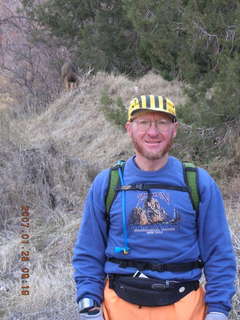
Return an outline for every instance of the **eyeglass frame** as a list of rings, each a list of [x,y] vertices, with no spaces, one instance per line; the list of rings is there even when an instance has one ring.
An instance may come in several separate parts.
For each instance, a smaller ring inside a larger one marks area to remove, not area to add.
[[[169,120],[164,120],[162,119],[158,120],[154,120],[136,119],[131,119],[130,122],[138,124],[137,125],[139,130],[143,132],[144,132],[148,131],[151,127],[154,122],[155,128],[156,128],[160,131],[167,131],[169,128],[171,123],[175,123],[177,122],[173,120],[175,119]],[[143,126],[144,122],[146,124],[146,128],[141,128],[139,125],[141,122]],[[161,127],[161,125],[165,125],[166,126]]]

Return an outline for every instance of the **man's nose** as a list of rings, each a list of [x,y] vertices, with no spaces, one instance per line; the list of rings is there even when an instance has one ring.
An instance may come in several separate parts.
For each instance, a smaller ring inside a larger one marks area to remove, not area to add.
[[[155,121],[151,121],[150,124],[150,125],[147,131],[149,135],[150,134],[158,134],[159,132],[159,130],[156,122]]]

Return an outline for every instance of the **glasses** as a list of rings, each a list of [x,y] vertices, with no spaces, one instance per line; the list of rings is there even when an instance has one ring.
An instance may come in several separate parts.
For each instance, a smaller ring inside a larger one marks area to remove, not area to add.
[[[145,131],[149,130],[153,123],[154,123],[155,127],[160,131],[166,131],[168,130],[170,126],[173,122],[169,120],[157,120],[153,121],[151,120],[147,120],[141,119],[143,120],[133,120],[134,123],[136,123],[137,127],[140,131]]]

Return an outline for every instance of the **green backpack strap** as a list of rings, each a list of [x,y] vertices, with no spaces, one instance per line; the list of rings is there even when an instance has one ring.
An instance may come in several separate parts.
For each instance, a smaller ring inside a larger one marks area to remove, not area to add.
[[[198,179],[198,169],[193,163],[187,162],[183,162],[184,176],[185,182],[186,184],[189,188],[190,193],[189,193],[193,207],[196,210],[197,214],[199,210],[200,196],[199,186]]]
[[[116,188],[119,185],[120,181],[118,170],[120,167],[122,171],[123,172],[125,164],[125,161],[121,160],[119,160],[114,166],[110,168],[109,179],[109,181],[106,196],[105,200],[106,212],[106,219],[109,223],[109,218],[111,207],[116,196],[117,195]]]

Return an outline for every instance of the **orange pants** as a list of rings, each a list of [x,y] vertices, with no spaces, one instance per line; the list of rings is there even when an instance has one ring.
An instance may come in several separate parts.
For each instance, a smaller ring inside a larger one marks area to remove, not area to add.
[[[177,302],[171,305],[166,306],[154,307],[141,307],[127,302],[116,295],[115,291],[109,288],[109,284],[107,281],[104,292],[104,296],[103,311],[105,320],[204,320],[206,308],[204,301],[204,291],[201,286],[198,290],[194,290]]]

